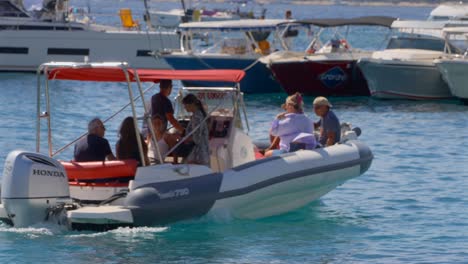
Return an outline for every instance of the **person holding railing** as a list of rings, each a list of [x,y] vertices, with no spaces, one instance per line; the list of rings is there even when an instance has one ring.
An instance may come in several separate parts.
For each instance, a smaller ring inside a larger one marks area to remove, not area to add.
[[[168,97],[172,92],[172,80],[160,80],[160,92],[156,94],[151,97],[151,114],[152,118],[156,117],[160,118],[162,122],[159,124],[163,127],[156,129],[158,130],[167,131],[168,123],[171,123],[174,128],[176,129],[179,134],[167,134],[166,138],[168,142],[170,148],[176,144],[181,135],[185,130],[183,126],[175,119],[174,114],[174,109],[172,103]]]

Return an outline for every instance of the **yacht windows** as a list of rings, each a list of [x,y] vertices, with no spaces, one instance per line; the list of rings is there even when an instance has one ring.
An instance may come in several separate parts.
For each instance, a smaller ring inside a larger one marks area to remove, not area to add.
[[[89,49],[85,49],[67,48],[49,48],[47,52],[48,55],[73,55],[88,56],[89,54]]]
[[[29,51],[27,47],[0,47],[0,53],[3,54],[28,54],[28,50]]]
[[[74,31],[79,30],[83,30],[83,28],[77,27],[57,26],[52,26],[34,25],[0,25],[0,30],[51,30],[70,31],[68,30]]]
[[[137,50],[137,55],[135,56],[140,57],[149,57],[153,55],[151,55],[152,51],[150,50]]]

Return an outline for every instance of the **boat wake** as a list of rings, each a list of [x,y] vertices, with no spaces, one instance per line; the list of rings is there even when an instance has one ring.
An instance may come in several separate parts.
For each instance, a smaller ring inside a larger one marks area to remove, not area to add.
[[[80,237],[98,237],[107,236],[110,234],[122,236],[150,236],[160,233],[165,232],[170,228],[167,227],[119,227],[119,228],[111,230],[104,232],[91,232],[93,233],[85,232],[81,232],[81,231],[77,233],[69,235],[69,237],[75,238]]]
[[[12,233],[17,234],[24,234],[30,237],[30,238],[34,238],[44,236],[53,236],[67,231],[69,230],[65,227],[61,226],[51,223],[39,223],[30,227],[22,228],[17,228],[9,226],[10,225],[2,224],[0,226],[0,234]]]

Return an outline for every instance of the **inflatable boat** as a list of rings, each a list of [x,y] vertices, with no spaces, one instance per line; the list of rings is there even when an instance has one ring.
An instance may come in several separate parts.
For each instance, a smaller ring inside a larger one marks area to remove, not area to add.
[[[181,98],[188,93],[194,94],[206,105],[209,131],[210,166],[191,164],[147,164],[141,159],[142,166],[137,167],[137,162],[133,160],[94,162],[68,162],[57,160],[50,145],[48,155],[42,154],[38,143],[35,152],[13,151],[6,157],[1,189],[0,219],[16,227],[25,227],[49,220],[76,230],[106,230],[122,226],[148,226],[165,224],[210,214],[227,214],[236,218],[256,219],[284,213],[301,207],[319,198],[350,179],[360,176],[370,167],[373,157],[371,149],[359,140],[356,131],[348,128],[342,131],[342,140],[333,146],[309,150],[301,150],[267,158],[260,154],[248,134],[248,121],[239,84],[244,75],[244,71],[230,70],[178,71],[172,70],[138,70],[129,68],[126,63],[45,63],[37,72],[45,77],[38,77],[38,95],[47,94],[38,98],[38,131],[43,117],[50,126],[50,114],[44,115],[40,106],[45,105],[50,112],[49,102],[42,103],[41,98],[49,99],[49,82],[55,79],[66,80],[127,82],[134,121],[140,120],[135,111],[135,93],[144,100],[143,82],[157,82],[162,79],[217,81],[233,82],[233,87],[208,88],[198,87],[194,88],[186,87],[180,89],[176,101],[176,105],[181,105]],[[189,115],[179,106],[176,117],[181,121],[189,119]],[[148,109],[142,104],[145,114],[142,120],[149,123]],[[168,160],[167,153],[162,155],[156,147],[160,160]],[[149,126],[149,134],[155,140],[154,130]],[[41,82],[45,82],[46,90],[42,91]],[[141,153],[143,143],[139,142],[139,148]],[[41,138],[38,132],[37,138],[38,142]],[[140,133],[136,125],[136,132]]]

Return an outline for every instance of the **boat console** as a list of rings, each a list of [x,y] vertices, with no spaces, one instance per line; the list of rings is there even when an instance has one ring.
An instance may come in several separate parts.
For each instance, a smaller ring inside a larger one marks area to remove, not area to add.
[[[210,156],[210,160],[211,166],[214,171],[222,171],[228,166],[227,163],[229,158],[228,151],[229,139],[232,132],[232,126],[231,128],[233,117],[229,110],[225,109],[220,109],[213,112],[210,116],[209,132]]]

